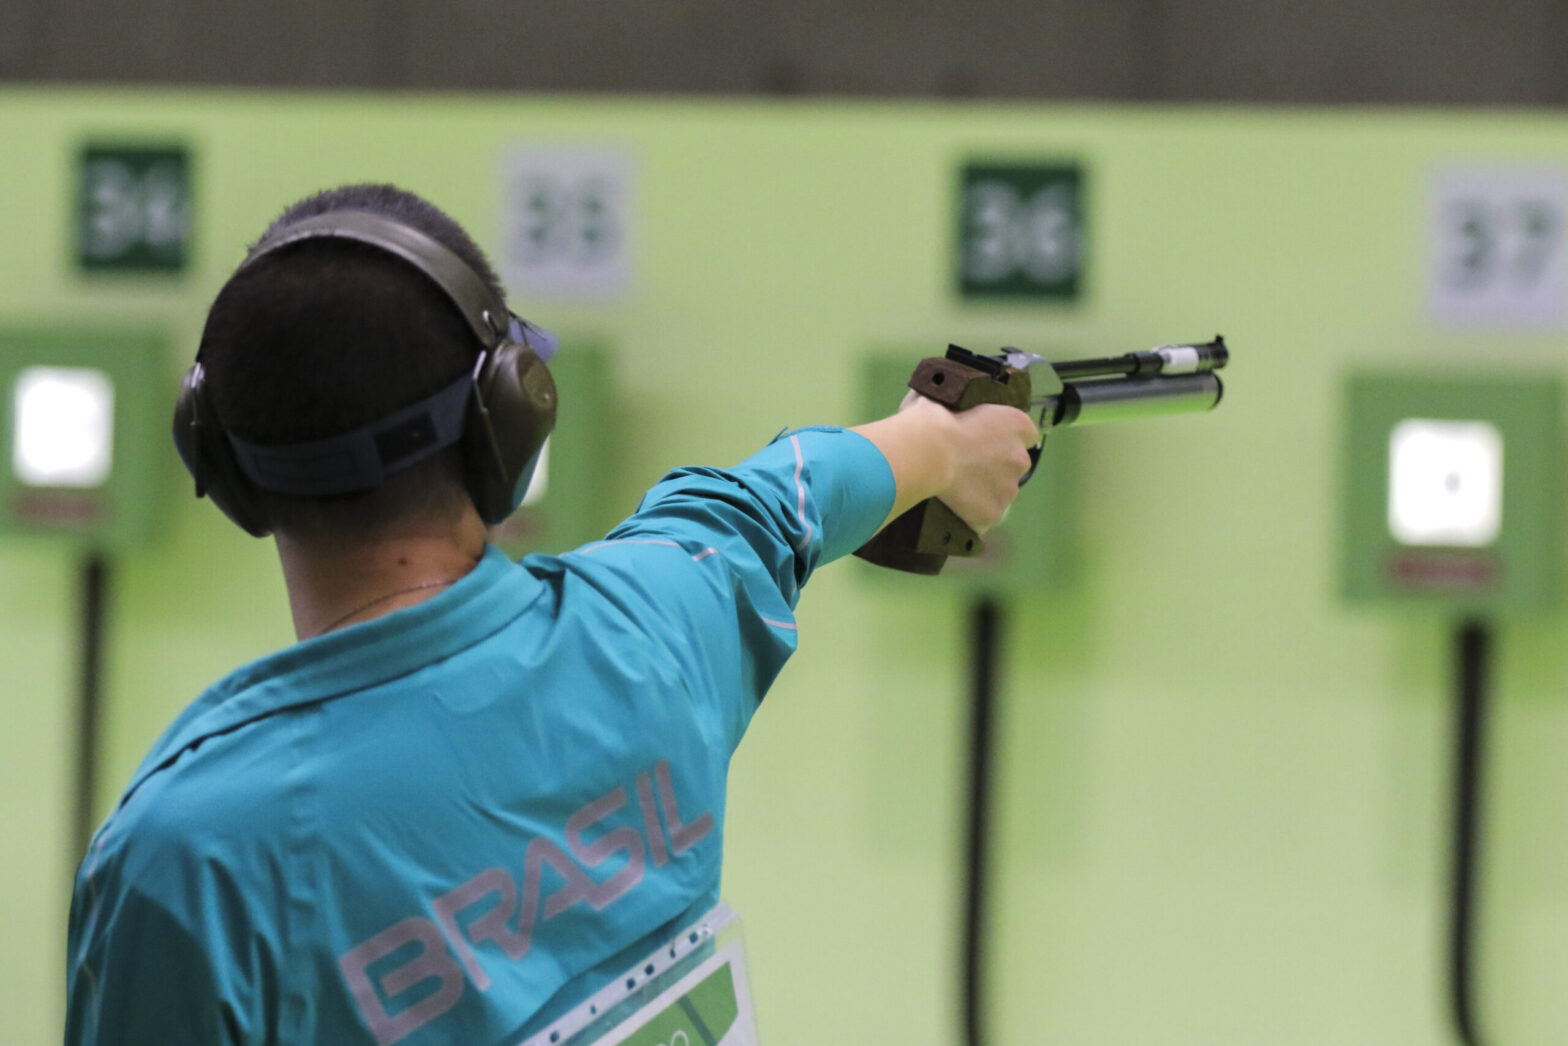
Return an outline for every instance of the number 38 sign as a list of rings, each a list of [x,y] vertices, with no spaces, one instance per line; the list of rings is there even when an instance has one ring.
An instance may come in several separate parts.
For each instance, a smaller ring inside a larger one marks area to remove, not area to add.
[[[1568,257],[1565,253],[1564,234],[1568,216],[1568,170],[1498,170],[1438,171],[1431,180],[1428,217],[1428,299],[1434,317],[1463,323],[1558,324],[1568,320]]]

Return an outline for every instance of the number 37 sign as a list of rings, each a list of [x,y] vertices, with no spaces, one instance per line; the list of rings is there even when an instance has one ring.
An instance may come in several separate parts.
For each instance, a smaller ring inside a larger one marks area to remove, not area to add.
[[[1466,324],[1560,325],[1568,321],[1568,257],[1565,253],[1565,225],[1568,221],[1568,169],[1501,169],[1439,170],[1430,180],[1428,216],[1428,303],[1435,319]]]

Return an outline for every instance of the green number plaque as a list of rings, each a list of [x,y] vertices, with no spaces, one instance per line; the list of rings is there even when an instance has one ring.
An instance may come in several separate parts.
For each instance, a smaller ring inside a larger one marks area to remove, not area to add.
[[[1083,174],[1076,163],[968,163],[961,170],[957,251],[957,279],[960,296],[965,299],[1007,299],[1069,302],[1080,298],[1084,257]]]
[[[189,151],[182,145],[131,145],[87,144],[80,151],[76,216],[76,259],[84,272],[175,274],[185,270],[189,262],[192,203]]]

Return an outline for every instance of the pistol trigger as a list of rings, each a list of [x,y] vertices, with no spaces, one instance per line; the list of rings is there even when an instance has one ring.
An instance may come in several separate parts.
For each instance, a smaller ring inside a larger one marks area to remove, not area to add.
[[[1027,472],[1019,479],[1019,486],[1021,487],[1032,477],[1036,470],[1040,459],[1043,446],[1043,439],[1042,442],[1028,449],[1031,464]]]

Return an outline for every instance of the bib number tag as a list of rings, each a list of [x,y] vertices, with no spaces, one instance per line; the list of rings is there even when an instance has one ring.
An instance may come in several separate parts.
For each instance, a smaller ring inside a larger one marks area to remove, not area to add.
[[[526,1046],[757,1046],[757,1037],[740,921],[723,903],[557,1021],[520,1045]]]

